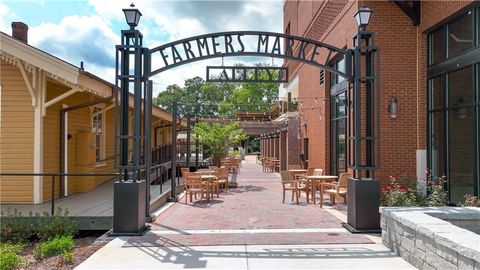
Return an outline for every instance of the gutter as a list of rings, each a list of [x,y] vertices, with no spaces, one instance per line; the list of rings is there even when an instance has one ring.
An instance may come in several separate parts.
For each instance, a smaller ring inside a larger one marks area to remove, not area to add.
[[[83,103],[77,104],[71,107],[63,108],[60,112],[60,130],[61,128],[60,137],[60,175],[61,173],[60,180],[60,192],[62,198],[65,193],[64,188],[64,182],[65,166],[65,138],[66,132],[65,119],[65,115],[67,112],[98,104],[107,102],[114,99],[114,92],[117,88],[115,85],[112,89],[111,95],[107,97]]]

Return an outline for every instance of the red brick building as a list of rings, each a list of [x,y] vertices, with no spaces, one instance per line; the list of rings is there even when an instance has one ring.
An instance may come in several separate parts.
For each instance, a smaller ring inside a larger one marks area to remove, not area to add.
[[[391,175],[407,174],[423,178],[427,167],[437,175],[447,175],[450,201],[459,201],[465,193],[479,195],[480,177],[480,112],[479,108],[480,36],[480,3],[473,1],[346,1],[342,0],[312,1],[286,0],[284,4],[284,28],[286,33],[320,41],[341,48],[352,48],[352,38],[358,29],[354,15],[363,4],[374,11],[367,29],[375,33],[375,41],[380,51],[380,169],[377,174],[378,180],[386,179]],[[284,65],[289,68],[290,84],[283,86],[298,95],[300,150],[304,165],[323,168],[327,174],[335,174],[347,170],[346,129],[346,81],[339,76],[306,64],[285,60]],[[332,55],[329,65],[339,69],[345,68],[343,59]],[[387,108],[393,105],[398,107],[396,114]]]

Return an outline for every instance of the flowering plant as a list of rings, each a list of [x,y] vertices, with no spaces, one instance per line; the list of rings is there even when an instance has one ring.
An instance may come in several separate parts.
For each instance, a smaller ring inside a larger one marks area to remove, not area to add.
[[[480,207],[480,199],[478,197],[467,194],[467,195],[464,196],[464,199],[465,201],[459,204],[461,205],[458,206],[469,207]]]
[[[427,195],[426,202],[427,206],[444,206],[447,204],[447,200],[448,196],[446,191],[445,190],[444,185],[445,187],[446,180],[445,176],[439,177],[435,181],[431,175],[432,174],[427,174],[427,191],[428,197]]]
[[[419,203],[418,195],[415,189],[406,187],[406,186],[400,184],[400,183],[394,176],[390,176],[389,180],[389,184],[385,185],[381,188],[381,205],[384,206],[396,207],[401,206],[417,206]]]

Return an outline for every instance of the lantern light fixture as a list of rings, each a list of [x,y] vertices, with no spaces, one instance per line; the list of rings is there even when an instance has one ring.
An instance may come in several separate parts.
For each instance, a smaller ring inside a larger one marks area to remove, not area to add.
[[[366,27],[369,23],[370,18],[372,13],[374,11],[365,6],[362,6],[357,12],[354,16],[355,19],[360,30],[363,31],[367,28]]]
[[[142,15],[142,13],[137,9],[133,3],[131,3],[130,8],[126,9],[122,9],[123,13],[124,12],[127,23],[130,27],[132,31],[138,24],[140,19],[140,18]]]

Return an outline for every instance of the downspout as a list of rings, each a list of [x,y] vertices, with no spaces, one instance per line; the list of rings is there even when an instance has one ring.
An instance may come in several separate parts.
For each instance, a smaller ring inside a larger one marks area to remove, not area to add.
[[[61,128],[60,137],[60,173],[63,174],[65,173],[65,159],[67,158],[65,155],[65,139],[66,135],[65,116],[67,112],[98,104],[107,102],[114,99],[114,92],[117,87],[112,87],[112,91],[110,96],[96,100],[91,101],[64,108],[60,112],[60,130]],[[64,187],[64,177],[62,174],[60,177],[60,186],[61,194],[65,194]]]

